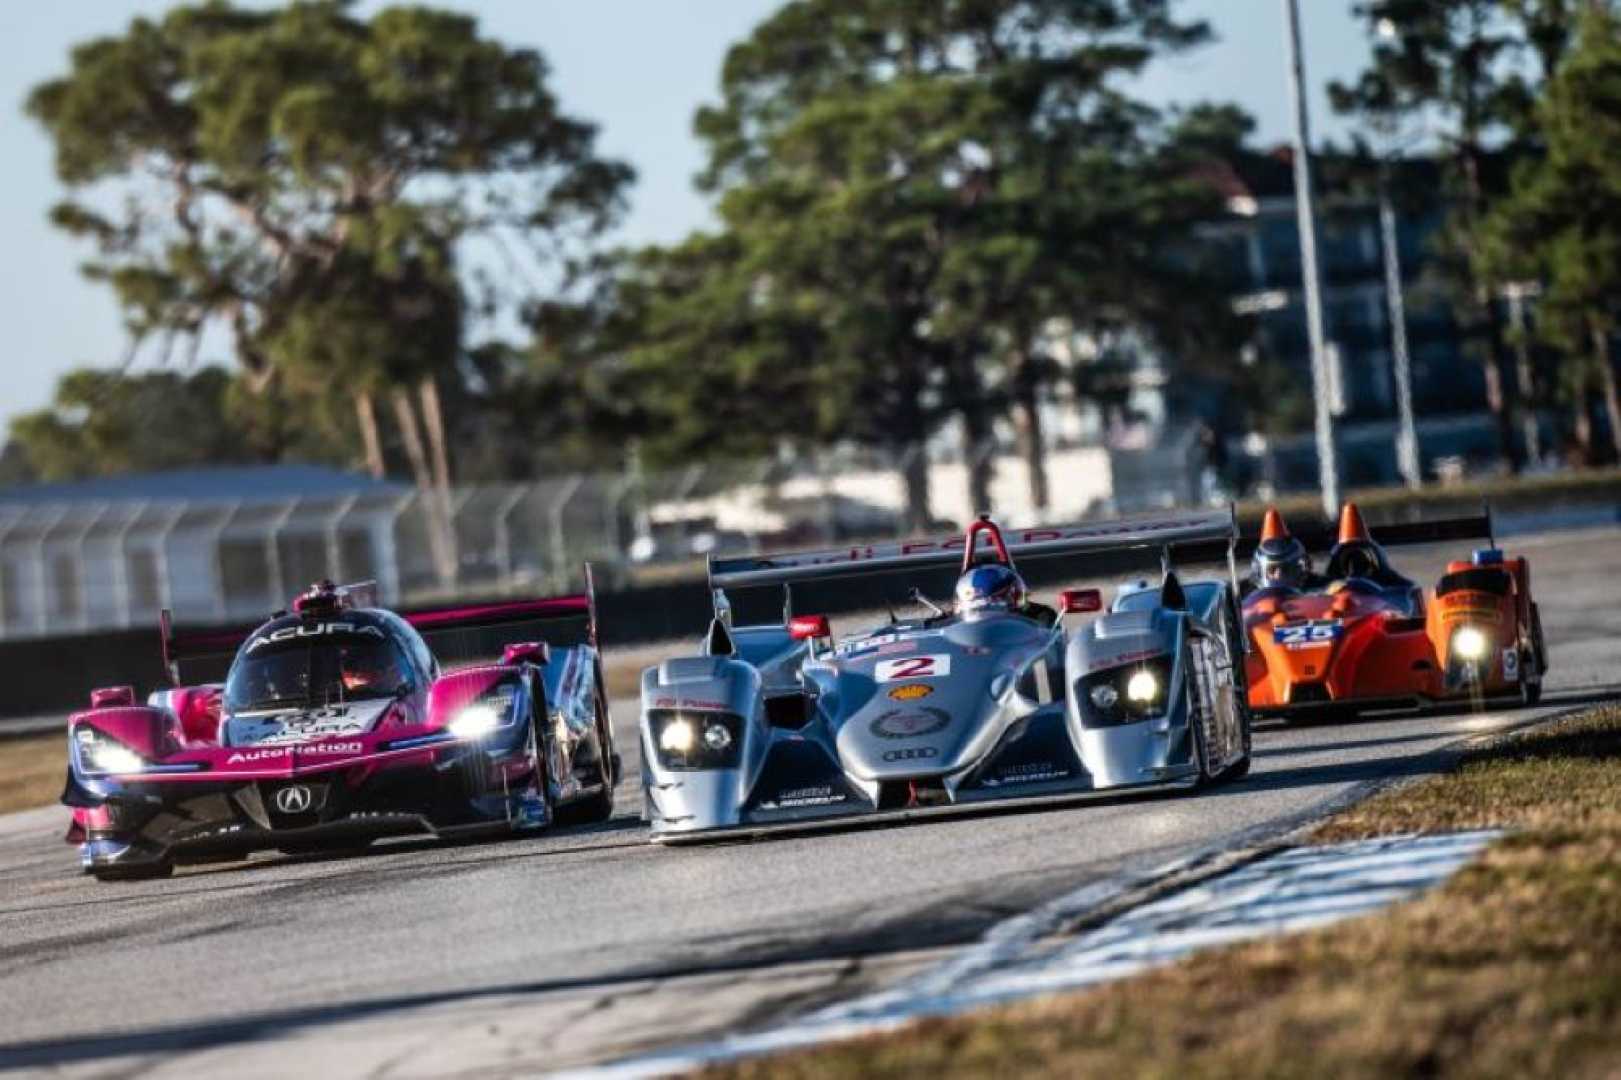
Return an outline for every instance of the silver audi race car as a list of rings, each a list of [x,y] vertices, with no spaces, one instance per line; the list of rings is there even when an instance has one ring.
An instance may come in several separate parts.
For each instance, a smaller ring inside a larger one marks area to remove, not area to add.
[[[808,826],[840,818],[931,814],[997,800],[1064,800],[1139,790],[1188,788],[1243,775],[1249,768],[1251,727],[1232,552],[1238,533],[1231,513],[1192,513],[1170,517],[1004,532],[983,516],[960,536],[789,555],[710,559],[709,576],[716,615],[696,655],[669,659],[643,672],[640,720],[645,816],[655,841],[676,842]],[[827,614],[795,614],[796,590],[840,584],[865,575],[935,576],[955,565],[959,575],[952,600],[936,604],[914,588],[909,599],[925,613],[845,636],[834,635]],[[1124,586],[1107,613],[1097,589],[1061,590],[1055,609],[1031,600],[1014,559],[1055,567],[1070,580],[1143,554],[1160,555],[1161,579]],[[764,587],[782,589],[781,619],[734,626],[734,597]],[[1183,582],[1171,565],[1184,552],[1227,559],[1226,578]]]

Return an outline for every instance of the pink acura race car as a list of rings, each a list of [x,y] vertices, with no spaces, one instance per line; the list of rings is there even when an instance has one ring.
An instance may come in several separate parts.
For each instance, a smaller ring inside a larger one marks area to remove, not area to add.
[[[260,848],[296,853],[327,849],[355,850],[386,834],[527,831],[559,822],[590,822],[610,817],[619,770],[603,688],[589,573],[585,594],[399,615],[370,605],[366,587],[319,583],[294,601],[293,609],[248,632],[177,636],[163,617],[164,660],[175,688],[155,691],[142,706],[128,686],[94,691],[89,709],[69,717],[69,771],[63,800],[73,811],[67,841],[79,845],[84,869],[102,880],[168,875],[179,861],[237,857]],[[500,656],[500,662],[442,672],[428,639],[465,655]],[[580,642],[556,649],[539,640],[502,644],[544,626],[553,638],[571,622]],[[194,680],[211,660],[216,676],[226,655],[232,656],[224,682],[182,685],[182,663]]]

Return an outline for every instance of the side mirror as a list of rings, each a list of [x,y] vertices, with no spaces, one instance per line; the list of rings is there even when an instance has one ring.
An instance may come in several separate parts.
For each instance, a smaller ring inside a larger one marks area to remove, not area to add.
[[[1103,605],[1101,591],[1096,588],[1063,590],[1058,596],[1060,614],[1076,614],[1102,611]]]
[[[812,640],[831,636],[829,621],[825,615],[805,615],[791,617],[788,629],[793,640]]]
[[[502,665],[513,666],[525,662],[541,666],[548,664],[550,659],[550,649],[548,643],[542,641],[538,642],[522,642],[509,644],[503,649]]]
[[[135,702],[135,693],[133,687],[125,685],[91,690],[90,698],[90,708],[96,709],[133,706]]]

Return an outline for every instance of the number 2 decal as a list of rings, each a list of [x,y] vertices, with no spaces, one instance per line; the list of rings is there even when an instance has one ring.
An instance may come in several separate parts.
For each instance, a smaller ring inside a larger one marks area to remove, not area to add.
[[[879,661],[875,667],[874,678],[878,683],[908,679],[945,677],[950,671],[950,656],[946,654],[930,654]]]

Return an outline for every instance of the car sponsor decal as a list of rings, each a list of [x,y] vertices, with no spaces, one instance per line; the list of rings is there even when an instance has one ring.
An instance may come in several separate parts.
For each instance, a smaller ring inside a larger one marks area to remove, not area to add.
[[[231,741],[238,744],[265,745],[300,743],[331,736],[358,734],[364,732],[387,711],[388,703],[382,702],[379,707],[366,710],[335,706],[301,713],[277,715],[262,718],[243,716],[229,718],[226,722]]]
[[[900,701],[911,701],[921,699],[933,694],[933,689],[929,684],[912,683],[893,688],[887,693],[890,699]]]
[[[849,661],[877,655],[891,655],[912,652],[917,646],[916,640],[892,634],[885,634],[867,638],[856,638],[841,643],[834,649],[835,658]]]
[[[783,790],[774,800],[760,803],[763,809],[781,809],[825,805],[846,801],[846,796],[827,785],[820,785]]]
[[[981,783],[986,787],[995,787],[1051,781],[1065,778],[1070,775],[1070,770],[1051,762],[1033,762],[1024,764],[1006,766],[997,770],[994,776],[985,778]]]
[[[910,747],[886,751],[882,756],[883,761],[890,763],[909,761],[933,759],[939,757],[939,750],[934,747]]]
[[[936,678],[949,676],[951,667],[951,658],[949,654],[925,654],[906,658],[880,661],[874,668],[874,680],[879,683],[918,678]]]
[[[379,627],[345,622],[320,622],[282,628],[252,639],[245,650],[249,654],[264,646],[294,639],[316,637],[331,634],[346,634],[371,636],[384,639],[385,634]]]
[[[945,710],[926,707],[912,710],[893,710],[883,713],[872,722],[870,729],[873,734],[881,738],[894,739],[909,739],[935,734],[950,724],[950,716]]]
[[[1273,630],[1273,639],[1276,644],[1292,650],[1320,648],[1329,646],[1342,635],[1342,623],[1336,620],[1326,620],[1275,626]]]
[[[1089,671],[1094,672],[1117,667],[1164,655],[1164,650],[1160,648],[1152,648],[1145,650],[1102,656],[1090,665]]]
[[[233,753],[226,760],[226,764],[243,764],[275,758],[281,758],[291,754],[291,747],[276,747],[272,748]]]
[[[880,646],[892,643],[898,640],[895,634],[878,635],[848,639],[837,644],[834,649],[835,656],[847,658],[875,653]]]
[[[675,709],[701,711],[726,711],[730,709],[730,705],[726,702],[698,699],[679,699],[668,697],[656,699],[653,707],[664,709]]]
[[[313,743],[301,746],[281,745],[233,753],[226,758],[226,765],[243,764],[282,758],[296,751],[301,756],[321,756],[362,753],[365,745],[356,741]]]

